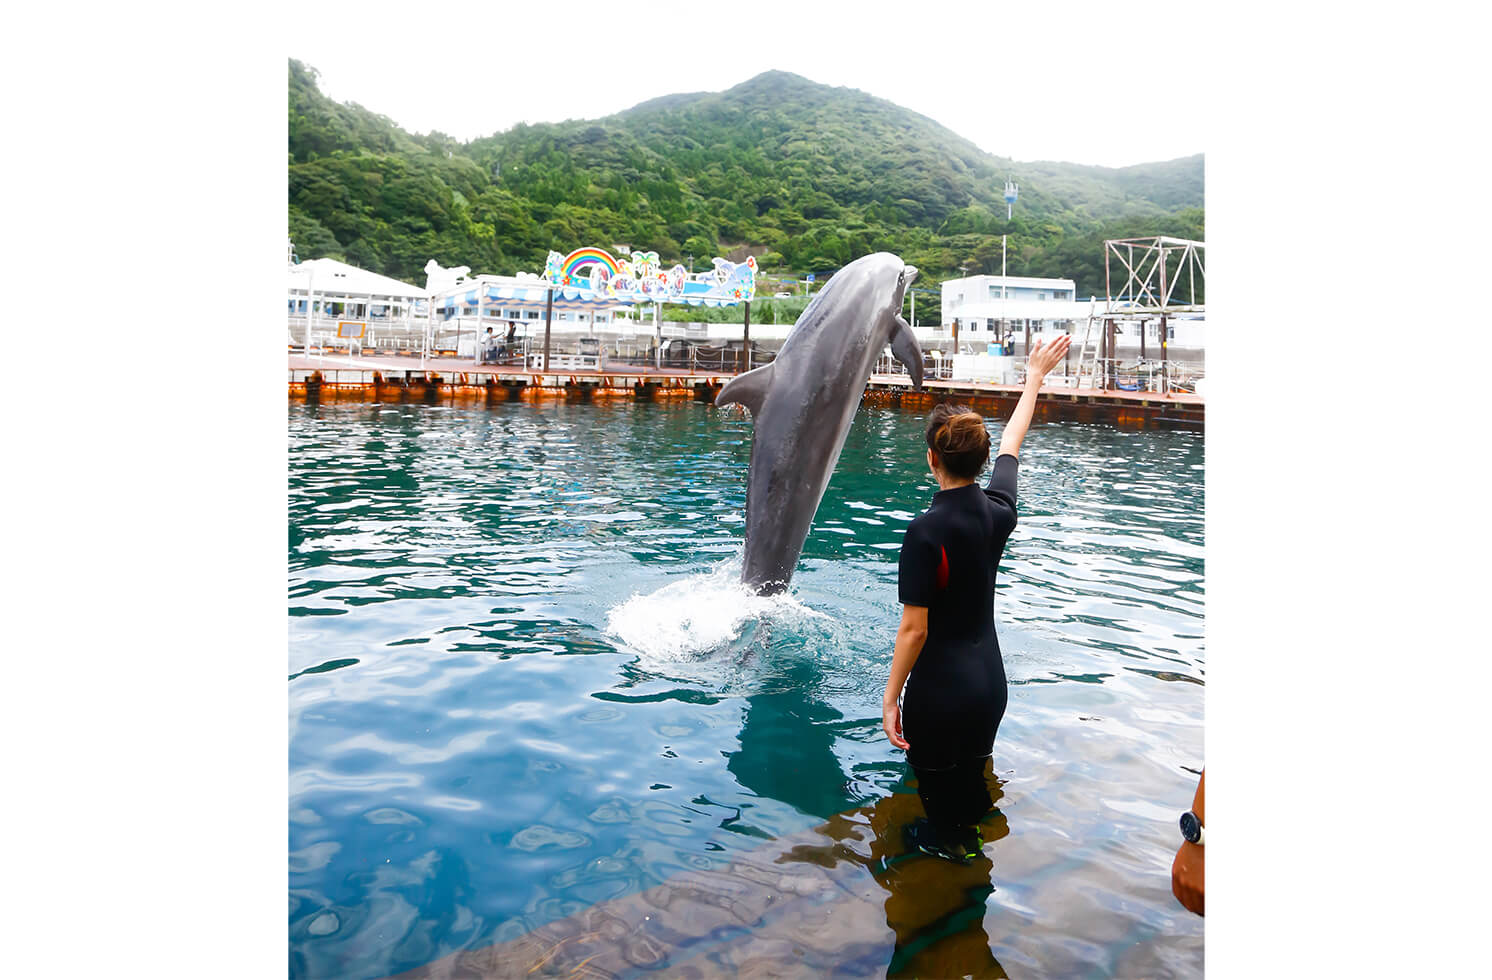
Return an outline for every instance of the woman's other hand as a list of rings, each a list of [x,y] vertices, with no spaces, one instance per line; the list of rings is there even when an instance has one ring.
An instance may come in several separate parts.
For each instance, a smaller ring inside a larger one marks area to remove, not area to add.
[[[1071,336],[1064,334],[1049,344],[1038,341],[1028,357],[1027,372],[1028,380],[1034,378],[1038,381],[1043,378],[1065,357],[1070,346]]]
[[[899,703],[892,702],[888,704],[883,703],[883,729],[886,733],[892,745],[905,751],[909,748],[909,744],[902,735],[901,709]]]
[[[1172,865],[1172,892],[1185,908],[1199,915],[1204,915],[1205,873],[1205,846],[1182,841]],[[1192,811],[1205,828],[1205,769],[1202,774],[1193,800]]]
[[[901,620],[898,627],[890,672],[883,696],[883,728],[892,745],[903,750],[908,749],[908,743],[902,735],[902,715],[900,705],[900,696],[924,644],[927,635],[928,607],[904,604]]]
[[[1172,865],[1172,884],[1173,894],[1185,908],[1198,915],[1204,915],[1205,875],[1205,847],[1184,841],[1178,850]]]

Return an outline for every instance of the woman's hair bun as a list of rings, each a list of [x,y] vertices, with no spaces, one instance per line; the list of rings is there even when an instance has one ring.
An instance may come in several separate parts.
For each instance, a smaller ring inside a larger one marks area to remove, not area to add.
[[[966,407],[945,402],[936,406],[930,416],[926,432],[927,444],[934,452],[942,469],[959,478],[971,478],[976,477],[989,458],[990,439],[983,417]]]

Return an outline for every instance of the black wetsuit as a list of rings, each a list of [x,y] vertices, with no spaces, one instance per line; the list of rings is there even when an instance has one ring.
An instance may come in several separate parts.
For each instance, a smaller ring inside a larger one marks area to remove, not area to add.
[[[993,606],[996,573],[1009,535],[1016,525],[1017,458],[1007,454],[997,457],[987,488],[971,485],[937,492],[928,510],[909,524],[900,555],[899,598],[903,604],[928,607],[927,637],[908,679],[902,703],[903,733],[909,744],[908,759],[918,776],[919,791],[931,822],[949,828],[973,825],[991,806],[982,774],[1007,704],[1007,680],[994,626]]]

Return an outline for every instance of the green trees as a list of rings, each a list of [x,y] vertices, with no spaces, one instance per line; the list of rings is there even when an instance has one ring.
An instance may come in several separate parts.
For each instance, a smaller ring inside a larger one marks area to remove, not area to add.
[[[869,250],[894,250],[921,268],[923,285],[968,271],[999,272],[999,235],[1010,233],[1009,273],[1077,278],[1080,293],[1102,292],[1102,239],[1143,228],[1199,237],[1203,196],[1201,156],[1116,170],[1056,163],[1017,163],[993,157],[923,116],[852,90],[826,87],[785,72],[768,72],[725,92],[667,96],[604,119],[526,126],[463,144],[441,134],[413,135],[360,106],[336,104],[317,91],[314,70],[289,62],[289,228],[302,258],[337,255],[383,273],[419,283],[428,258],[496,274],[540,270],[547,252],[589,245],[655,250],[665,263],[692,261],[697,272],[714,256],[742,244],[768,247],[760,266],[787,274],[828,273]],[[1007,173],[1023,185],[1015,220],[1006,222],[1002,191]]]

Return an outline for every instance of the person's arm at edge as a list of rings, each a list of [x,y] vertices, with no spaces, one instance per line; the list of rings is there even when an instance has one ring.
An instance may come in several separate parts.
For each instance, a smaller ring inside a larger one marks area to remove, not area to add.
[[[1178,850],[1172,866],[1172,883],[1173,893],[1183,906],[1193,913],[1204,916],[1205,878],[1205,845],[1199,845],[1183,840]],[[1205,768],[1199,780],[1192,807],[1192,811],[1205,829],[1204,794]]]
[[[928,609],[924,606],[904,605],[902,617],[897,632],[891,668],[883,700],[883,727],[892,745],[905,751],[910,746],[902,735],[901,716],[899,699],[905,683],[920,654],[926,639]]]
[[[1024,389],[1016,407],[1004,428],[997,455],[1010,455],[1018,458],[1020,448],[1033,417],[1035,405],[1045,376],[1065,355],[1071,340],[1070,335],[1063,335],[1044,347],[1043,342],[1038,341],[1028,358],[1026,378]]]

